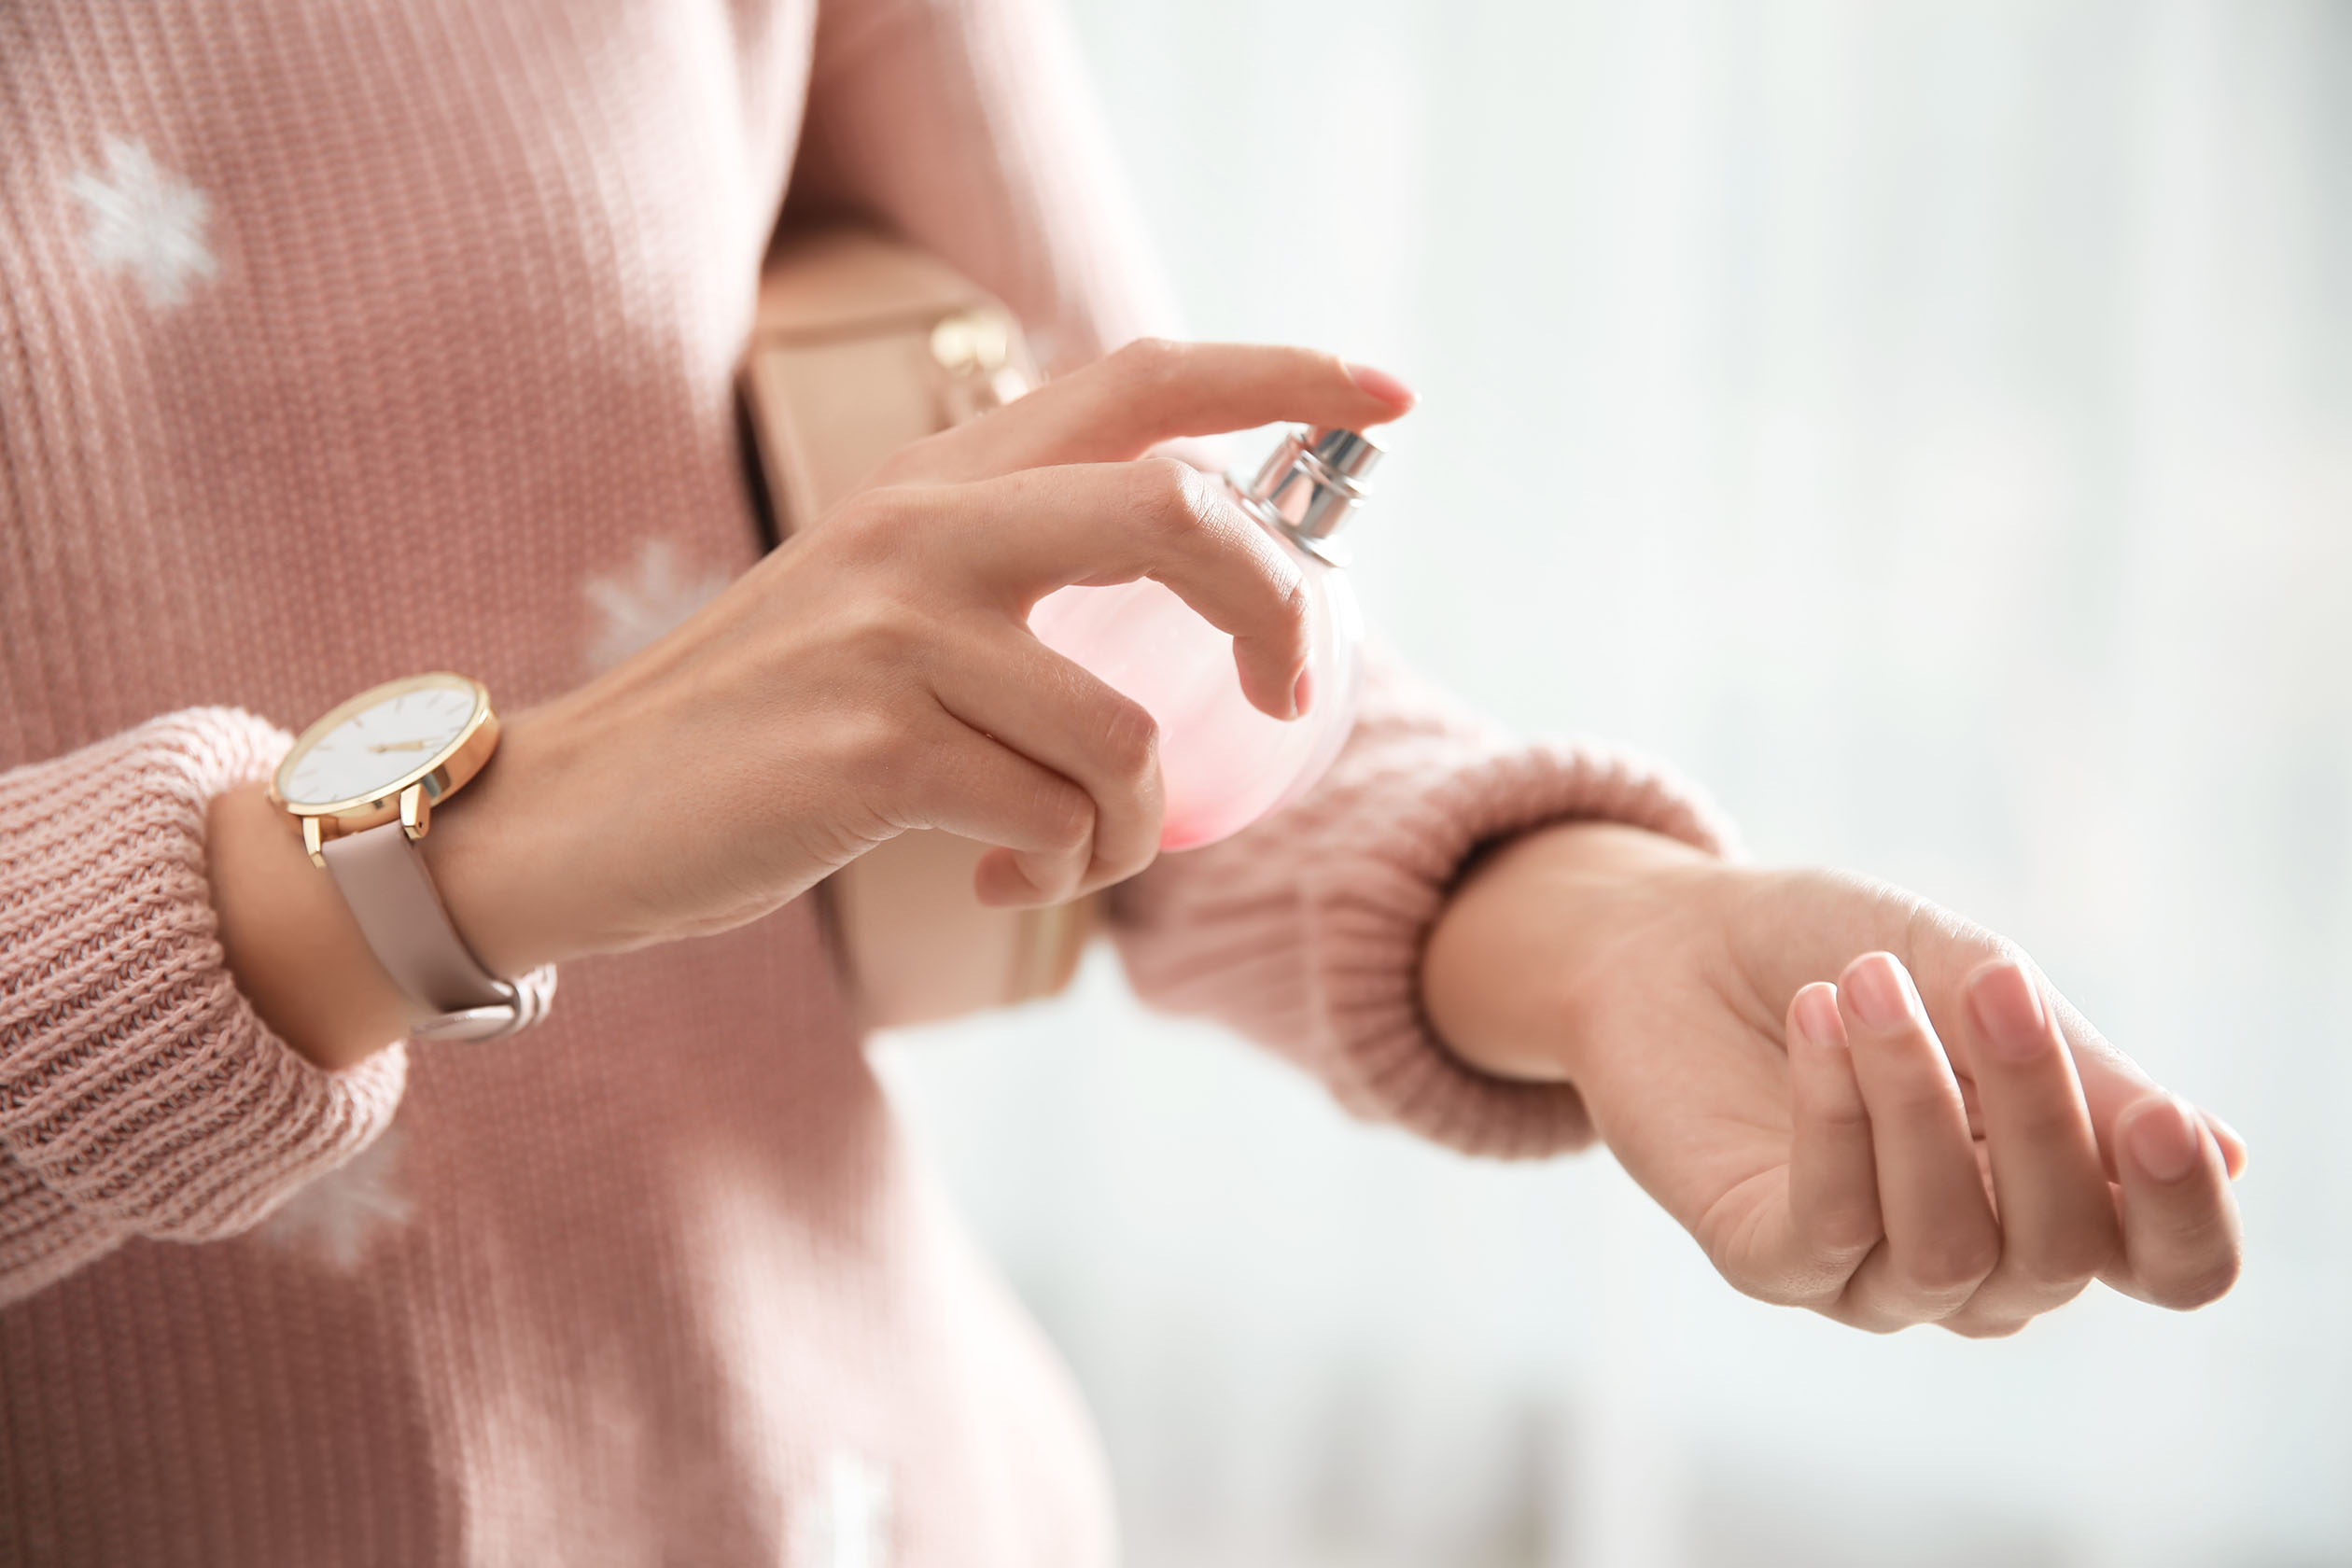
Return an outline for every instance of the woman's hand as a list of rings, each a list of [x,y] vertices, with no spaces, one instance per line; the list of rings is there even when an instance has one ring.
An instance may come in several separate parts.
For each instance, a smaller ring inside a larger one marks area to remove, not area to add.
[[[2097,1280],[2166,1308],[2192,1309],[2225,1293],[2239,1270],[2239,1225],[2230,1182],[2245,1156],[2233,1132],[2159,1088],[2094,1030],[2009,943],[1905,892],[1853,876],[1729,867],[1659,836],[1612,824],[1579,824],[1528,835],[1477,869],[1441,919],[1423,966],[1424,997],[1440,1033],[1470,1061],[1507,1076],[1573,1082],[1625,1169],[1691,1232],[1724,1276],[1745,1293],[1878,1331],[1930,1322],[1971,1337],[2009,1334]]]
[[[459,928],[495,972],[725,929],[769,912],[885,838],[931,826],[1003,847],[980,863],[981,895],[1006,905],[1057,902],[1134,874],[1155,855],[1161,805],[1154,722],[1142,707],[1035,640],[1025,622],[1036,600],[1061,586],[1158,578],[1233,638],[1243,692],[1266,713],[1291,718],[1307,649],[1301,574],[1215,483],[1175,461],[1141,456],[1157,441],[1287,420],[1361,427],[1403,413],[1411,397],[1387,378],[1302,349],[1142,342],[966,427],[908,448],[821,524],[771,554],[678,630],[583,688],[512,720],[477,791],[438,818],[426,846]]]
[[[1159,442],[1290,421],[1364,427],[1405,413],[1413,396],[1390,376],[1303,349],[1141,342],[967,426],[907,448],[819,525],[774,553],[666,637],[578,691],[506,721],[497,756],[422,841],[454,922],[496,973],[728,929],[773,910],[875,844],[909,828],[940,827],[999,847],[978,869],[982,896],[1004,904],[1054,903],[1134,874],[1155,853],[1161,810],[1155,725],[1141,707],[1035,640],[1025,623],[1035,600],[1062,586],[1157,578],[1233,638],[1243,691],[1265,712],[1292,717],[1306,654],[1306,602],[1298,570],[1212,480],[1147,452]],[[310,1059],[331,1069],[357,1061],[402,1033],[412,1009],[374,961],[349,914],[257,786],[215,802],[207,854],[227,961],[265,1021]]]

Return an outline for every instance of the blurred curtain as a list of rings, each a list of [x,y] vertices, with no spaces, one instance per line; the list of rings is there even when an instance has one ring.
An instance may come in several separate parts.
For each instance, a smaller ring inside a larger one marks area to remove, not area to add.
[[[884,1043],[888,1071],[947,1183],[1079,1371],[1111,1443],[1135,1564],[2199,1565],[2352,1562],[2352,1169],[2336,1129],[2352,1084],[2352,7],[2336,0],[1075,0],[1111,122],[1200,335],[1317,342],[1399,368],[1424,391],[1361,532],[1363,590],[1393,642],[1471,700],[1531,730],[1601,730],[1666,751],[1718,790],[1766,858],[1837,861],[1903,881],[2016,935],[2126,1050],[2236,1122],[2253,1141],[2247,1281],[2214,1310],[2175,1319],[2099,1293],[2008,1343],[1864,1337],[1737,1298],[1602,1155],[1545,1169],[1483,1169],[1340,1121],[1313,1090],[1214,1032],[1141,1016],[1104,963],[1060,1006]]]

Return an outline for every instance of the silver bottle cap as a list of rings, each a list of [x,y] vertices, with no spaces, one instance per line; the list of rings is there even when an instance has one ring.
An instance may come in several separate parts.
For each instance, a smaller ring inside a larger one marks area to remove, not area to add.
[[[1307,551],[1334,565],[1344,565],[1345,555],[1335,538],[1357,506],[1372,493],[1365,480],[1386,452],[1384,447],[1362,432],[1332,427],[1289,431],[1251,481],[1242,483],[1238,473],[1231,477],[1237,490],[1268,525],[1277,528]]]

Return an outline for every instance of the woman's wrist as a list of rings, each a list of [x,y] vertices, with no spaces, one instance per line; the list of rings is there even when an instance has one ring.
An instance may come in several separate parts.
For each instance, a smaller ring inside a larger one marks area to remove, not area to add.
[[[401,991],[378,961],[333,879],[311,862],[287,816],[257,782],[217,796],[208,811],[207,849],[211,897],[228,965],[259,1017],[300,1054],[329,1071],[347,1067],[407,1034],[428,1011]],[[544,805],[565,795],[547,787],[540,737],[533,724],[510,722],[489,766],[434,815],[421,843],[433,880],[458,934],[489,973],[508,978],[588,950],[575,929],[585,924],[584,901],[543,881],[577,870],[577,858],[551,849],[547,839],[559,827]]]
[[[1633,926],[1658,917],[1719,872],[1719,861],[1674,838],[1618,823],[1577,820],[1532,831],[1489,850],[1456,887],[1424,946],[1420,977],[1423,1008],[1439,1038],[1464,1062],[1500,1077],[1529,1082],[1578,1083],[1579,998],[1606,973],[1609,946]]]
[[[351,1066],[405,1035],[413,1021],[411,1004],[379,963],[332,879],[311,862],[287,814],[268,799],[264,786],[257,782],[223,793],[212,801],[207,812],[206,858],[210,897],[227,965],[259,1019],[300,1055],[331,1071]]]
[[[589,924],[581,858],[554,840],[581,805],[577,790],[556,780],[561,750],[541,713],[507,719],[497,750],[483,770],[433,819],[420,846],[451,920],[477,959],[493,974],[508,977],[583,955],[595,946],[583,933]]]

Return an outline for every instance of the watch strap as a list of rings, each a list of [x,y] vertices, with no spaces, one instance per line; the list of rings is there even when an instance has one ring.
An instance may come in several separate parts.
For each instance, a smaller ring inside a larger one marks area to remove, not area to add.
[[[510,983],[489,973],[468,947],[451,921],[418,847],[397,820],[323,842],[321,855],[379,961],[402,991],[438,1015],[411,1031],[418,1039],[483,1040],[512,1032],[542,1017],[553,991],[554,969],[547,965]]]

